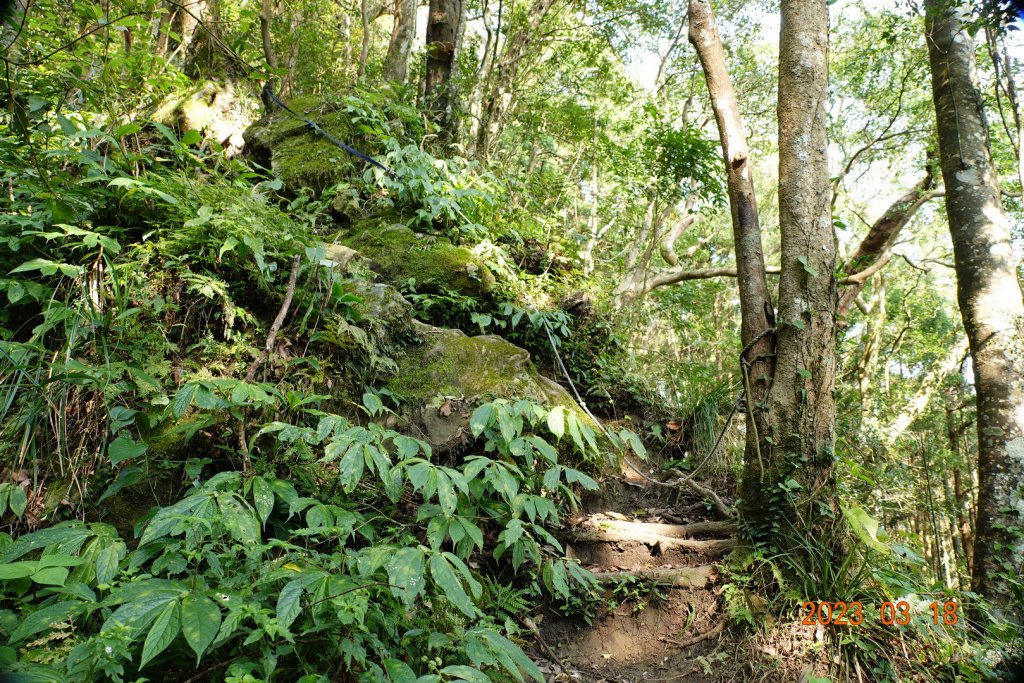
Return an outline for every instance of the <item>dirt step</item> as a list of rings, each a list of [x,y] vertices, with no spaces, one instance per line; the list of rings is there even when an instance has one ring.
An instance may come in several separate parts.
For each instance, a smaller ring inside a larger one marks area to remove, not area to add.
[[[684,647],[694,636],[711,632],[720,625],[721,618],[717,611],[714,593],[708,590],[667,587],[664,600],[647,603],[641,610],[634,605],[622,604],[596,618],[589,625],[577,616],[545,618],[539,626],[544,639],[558,655],[572,680],[582,683],[638,683],[645,681],[704,681],[700,673],[679,677],[677,672],[688,670],[690,659],[714,650],[715,637],[702,638],[691,647]]]
[[[628,535],[648,537],[652,536],[679,539],[688,539],[703,536],[732,536],[735,532],[735,525],[729,522],[721,521],[704,521],[685,524],[670,524],[651,522],[601,518],[601,516],[591,516],[583,521],[579,526],[614,535]]]
[[[668,550],[679,549],[706,553],[721,554],[736,544],[735,539],[712,539],[704,540],[685,538],[676,538],[654,534],[626,533],[607,530],[581,530],[572,534],[572,538],[578,543],[622,543],[641,544],[649,546],[658,546],[661,554]]]
[[[680,525],[600,519],[589,521],[569,532],[566,537],[571,553],[585,565],[594,565],[608,569],[636,570],[667,566],[692,567],[719,559],[737,542],[732,538],[694,539],[694,535],[727,534],[732,526],[719,522],[702,522]]]
[[[717,579],[717,571],[713,565],[701,565],[694,567],[682,567],[678,568],[658,567],[646,568],[624,571],[610,571],[590,570],[594,577],[601,582],[621,581],[627,579],[636,579],[653,582],[675,588],[695,588],[702,589],[710,587]]]

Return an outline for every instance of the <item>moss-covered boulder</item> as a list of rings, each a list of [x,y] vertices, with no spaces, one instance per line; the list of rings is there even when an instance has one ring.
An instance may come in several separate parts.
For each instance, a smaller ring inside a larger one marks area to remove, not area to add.
[[[153,115],[155,121],[177,128],[181,131],[194,130],[201,132],[207,139],[215,140],[231,155],[238,153],[244,147],[244,132],[259,116],[258,100],[231,80],[208,80],[201,83],[185,94],[165,100]]]
[[[323,136],[310,129],[306,123],[284,110],[279,111],[262,119],[247,129],[244,134],[247,152],[274,173],[291,193],[306,188],[319,192],[357,172],[356,159]],[[317,97],[300,97],[289,101],[288,106],[297,113],[318,123],[326,131],[343,141],[351,141],[354,132],[349,115],[342,108]]]
[[[341,242],[357,251],[370,262],[370,267],[391,285],[398,287],[415,278],[417,292],[456,292],[469,297],[483,298],[489,294],[495,282],[494,277],[481,258],[468,248],[454,245],[444,237],[416,233],[402,224],[390,224],[385,218],[358,225],[348,236],[341,238]]]
[[[407,419],[418,427],[421,437],[442,453],[457,449],[467,441],[469,417],[475,405],[500,397],[528,398],[550,406],[560,405],[577,413],[583,421],[590,422],[578,405],[559,384],[539,374],[531,362],[528,352],[497,336],[487,335],[469,337],[457,330],[437,328],[415,322],[421,344],[407,348],[397,359],[399,371],[387,387],[402,399]]]

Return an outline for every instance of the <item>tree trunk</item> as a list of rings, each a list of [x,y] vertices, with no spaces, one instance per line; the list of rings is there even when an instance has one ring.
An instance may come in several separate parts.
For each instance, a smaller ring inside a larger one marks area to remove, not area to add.
[[[977,419],[979,462],[978,520],[975,539],[973,589],[992,602],[994,617],[1022,624],[1022,619],[1013,602],[1013,583],[1024,571],[1024,429],[1024,353],[1020,341],[1024,336],[1024,301],[1016,270],[1008,223],[1002,205],[987,141],[987,129],[975,83],[973,43],[960,21],[961,11],[940,0],[926,0],[926,27],[942,169],[946,192],[946,207],[954,249],[959,304],[974,363],[977,398]]]
[[[530,52],[539,56],[541,51],[534,43],[540,26],[557,0],[534,0],[527,14],[526,24],[512,32],[505,44],[504,51],[496,66],[497,74],[490,85],[476,147],[481,157],[487,157],[501,135],[516,98],[515,85],[524,59]]]
[[[441,123],[450,132],[454,132],[454,117],[451,110],[452,100],[450,81],[455,61],[456,43],[462,18],[462,0],[430,0],[426,40],[427,61],[424,83],[424,96],[430,109],[438,116]]]
[[[930,369],[920,380],[916,391],[896,417],[885,430],[881,437],[883,445],[887,448],[892,448],[905,431],[926,409],[934,392],[948,375],[959,371],[967,350],[967,344],[962,338],[959,342],[950,347],[945,357]]]
[[[416,30],[417,0],[396,0],[394,8],[394,24],[384,67],[384,77],[389,80],[404,83],[407,79],[409,54]]]
[[[271,30],[271,24],[274,17],[273,6],[272,0],[262,0],[261,7],[261,12],[259,17],[261,34],[261,41],[265,60],[268,67],[272,70],[276,70],[278,66],[276,55],[273,45]]]
[[[357,79],[364,79],[368,59],[371,36],[371,21],[369,0],[361,0],[360,7],[361,31],[361,38],[360,53],[357,68]]]
[[[812,539],[832,550],[838,546],[828,527],[839,522],[834,486],[835,405],[834,401],[837,285],[835,277],[836,245],[831,215],[826,123],[828,23],[827,0],[782,0],[778,99],[779,179],[779,214],[782,251],[775,370],[767,401],[770,427],[767,434],[759,434],[757,458],[745,462],[740,491],[747,532],[756,540],[795,550],[804,539]]]
[[[769,429],[765,406],[774,370],[775,324],[774,309],[768,287],[757,207],[744,123],[740,114],[738,100],[727,70],[724,50],[710,5],[706,0],[689,0],[689,38],[701,61],[720,137],[726,172],[733,230],[738,287],[740,296],[742,349],[740,360],[748,409],[744,457],[747,463],[756,461],[761,448],[760,439]]]

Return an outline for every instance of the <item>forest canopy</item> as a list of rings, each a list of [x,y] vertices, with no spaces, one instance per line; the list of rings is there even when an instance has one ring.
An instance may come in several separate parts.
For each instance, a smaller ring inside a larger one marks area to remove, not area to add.
[[[426,0],[3,0],[0,10],[0,678],[23,681],[263,681],[420,683],[514,681],[1015,681],[1024,675],[1024,201],[1024,43],[1016,3],[846,0]]]

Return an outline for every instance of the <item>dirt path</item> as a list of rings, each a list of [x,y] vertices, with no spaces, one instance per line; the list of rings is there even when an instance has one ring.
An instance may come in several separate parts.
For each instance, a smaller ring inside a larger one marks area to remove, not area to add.
[[[732,524],[721,520],[715,511],[692,494],[655,486],[627,470],[620,477],[605,483],[600,496],[587,500],[582,514],[570,520],[564,539],[568,552],[601,579],[607,601],[588,624],[582,616],[562,617],[550,612],[538,616],[541,637],[561,663],[548,664],[549,681],[583,681],[589,683],[637,683],[641,681],[714,681],[731,680],[721,674],[732,666],[722,666],[736,652],[725,624],[716,590],[719,577],[716,565],[736,542]]]

